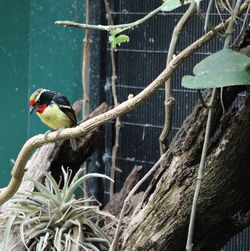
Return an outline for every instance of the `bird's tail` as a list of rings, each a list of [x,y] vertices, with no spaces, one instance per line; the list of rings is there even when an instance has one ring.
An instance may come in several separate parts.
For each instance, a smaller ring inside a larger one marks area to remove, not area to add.
[[[70,144],[73,151],[77,151],[78,147],[77,142],[75,138],[70,138]]]

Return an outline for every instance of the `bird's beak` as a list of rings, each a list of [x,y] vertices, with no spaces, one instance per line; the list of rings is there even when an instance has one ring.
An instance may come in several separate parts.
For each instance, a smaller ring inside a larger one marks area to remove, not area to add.
[[[29,111],[29,115],[30,113],[31,115],[36,108],[35,106],[31,106]]]
[[[30,114],[34,113],[32,112],[40,105],[37,103],[32,106],[30,106],[29,114]]]

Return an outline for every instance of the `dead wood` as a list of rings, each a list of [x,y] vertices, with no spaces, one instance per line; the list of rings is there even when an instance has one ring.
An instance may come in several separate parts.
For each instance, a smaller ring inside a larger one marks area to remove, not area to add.
[[[227,114],[222,117],[222,112],[218,97],[213,123],[208,155],[206,165],[206,171],[198,206],[197,220],[195,229],[194,246],[194,251],[218,250],[236,233],[243,229],[249,222],[250,198],[249,194],[250,170],[249,166],[250,160],[249,154],[250,148],[250,98],[249,93],[238,107],[235,99],[242,88],[233,87],[224,89],[223,99]],[[157,173],[144,195],[142,206],[132,218],[129,225],[120,238],[118,250],[166,250],[170,251],[185,250],[186,237],[198,167],[201,152],[207,114],[207,110],[198,102],[192,113],[185,121],[181,129],[175,137],[168,151],[162,167]],[[205,101],[209,98],[211,92],[206,92]],[[240,221],[236,215],[242,216]]]
[[[114,195],[109,203],[104,207],[104,211],[106,211],[110,212],[113,216],[118,216],[122,208],[124,201],[129,193],[135,185],[139,180],[141,175],[142,166],[135,166],[129,175],[126,179],[122,188],[119,193],[114,194]],[[137,205],[139,201],[134,201],[136,200],[132,199],[129,207],[126,211],[126,215],[131,214]]]
[[[118,219],[125,200],[129,193],[139,180],[140,180],[142,171],[142,166],[138,166],[136,165],[126,179],[124,183],[122,188],[119,193],[114,194],[112,198],[109,203],[105,206],[103,210],[108,212],[117,217]],[[131,198],[125,212],[125,219],[130,218],[138,205],[141,201],[143,197],[144,192],[140,192],[131,197]],[[115,234],[115,230],[117,226],[117,222],[116,221],[112,221],[109,219],[102,218],[101,221],[104,221],[106,234],[110,237],[111,241],[113,239]],[[124,220],[122,228],[126,228],[128,222],[130,221],[125,222]]]

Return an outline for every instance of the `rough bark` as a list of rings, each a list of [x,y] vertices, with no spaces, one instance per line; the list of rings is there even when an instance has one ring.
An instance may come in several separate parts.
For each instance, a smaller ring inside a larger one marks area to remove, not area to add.
[[[118,218],[123,206],[124,201],[128,195],[129,193],[139,180],[141,175],[142,167],[143,166],[138,166],[136,165],[126,179],[120,192],[115,194],[114,195],[107,205],[105,206],[103,210],[110,213]],[[143,196],[144,192],[140,192],[131,197],[131,198],[128,205],[125,210],[124,217],[129,218],[131,217],[134,211],[138,204],[141,200]],[[101,217],[102,224],[106,226],[103,229],[108,236],[109,236],[111,240],[114,238],[115,232],[117,225],[117,221],[112,220],[109,218]]]
[[[235,234],[249,224],[250,196],[250,189],[249,185],[250,179],[250,98],[248,94],[237,108],[235,100],[240,88],[233,87],[224,90],[223,100],[227,113],[223,117],[218,97],[213,122],[212,131],[206,165],[206,171],[202,185],[202,189],[199,199],[194,239],[194,251],[219,250]],[[133,217],[120,238],[118,250],[161,250],[174,251],[185,250],[186,238],[197,172],[203,140],[207,114],[207,110],[198,102],[192,113],[185,121],[181,129],[177,134],[168,151],[162,167],[158,171],[144,195],[142,206]],[[207,93],[205,98],[207,101],[211,93]]]
[[[109,203],[104,207],[104,211],[108,211],[110,213],[115,216],[118,216],[122,208],[124,201],[129,193],[139,180],[141,175],[142,166],[135,166],[129,175],[124,183],[122,188],[119,193],[114,194],[114,195]],[[133,197],[138,199],[137,200],[133,199],[133,198],[131,199],[129,207],[127,209],[125,214],[126,216],[131,215],[137,205],[139,200],[138,200],[142,195],[144,193],[140,193]]]

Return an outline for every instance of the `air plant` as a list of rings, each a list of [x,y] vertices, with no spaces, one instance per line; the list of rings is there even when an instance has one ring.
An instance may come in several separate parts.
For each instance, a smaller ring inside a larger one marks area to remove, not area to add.
[[[3,250],[8,250],[9,232],[17,225],[19,229],[20,238],[24,245],[29,250],[35,250],[39,251],[46,250],[92,250],[96,251],[101,250],[108,250],[110,243],[109,239],[100,227],[94,223],[93,219],[102,216],[114,218],[113,216],[99,210],[99,204],[93,198],[85,199],[84,198],[78,199],[75,198],[75,192],[87,179],[97,177],[109,179],[113,182],[108,176],[96,173],[83,175],[83,171],[81,168],[71,180],[71,172],[63,170],[63,186],[61,190],[55,180],[49,172],[43,171],[45,177],[45,185],[39,182],[30,177],[26,177],[35,185],[36,191],[32,192],[26,191],[19,191],[11,201],[10,213],[8,218],[4,221],[5,228]]]

